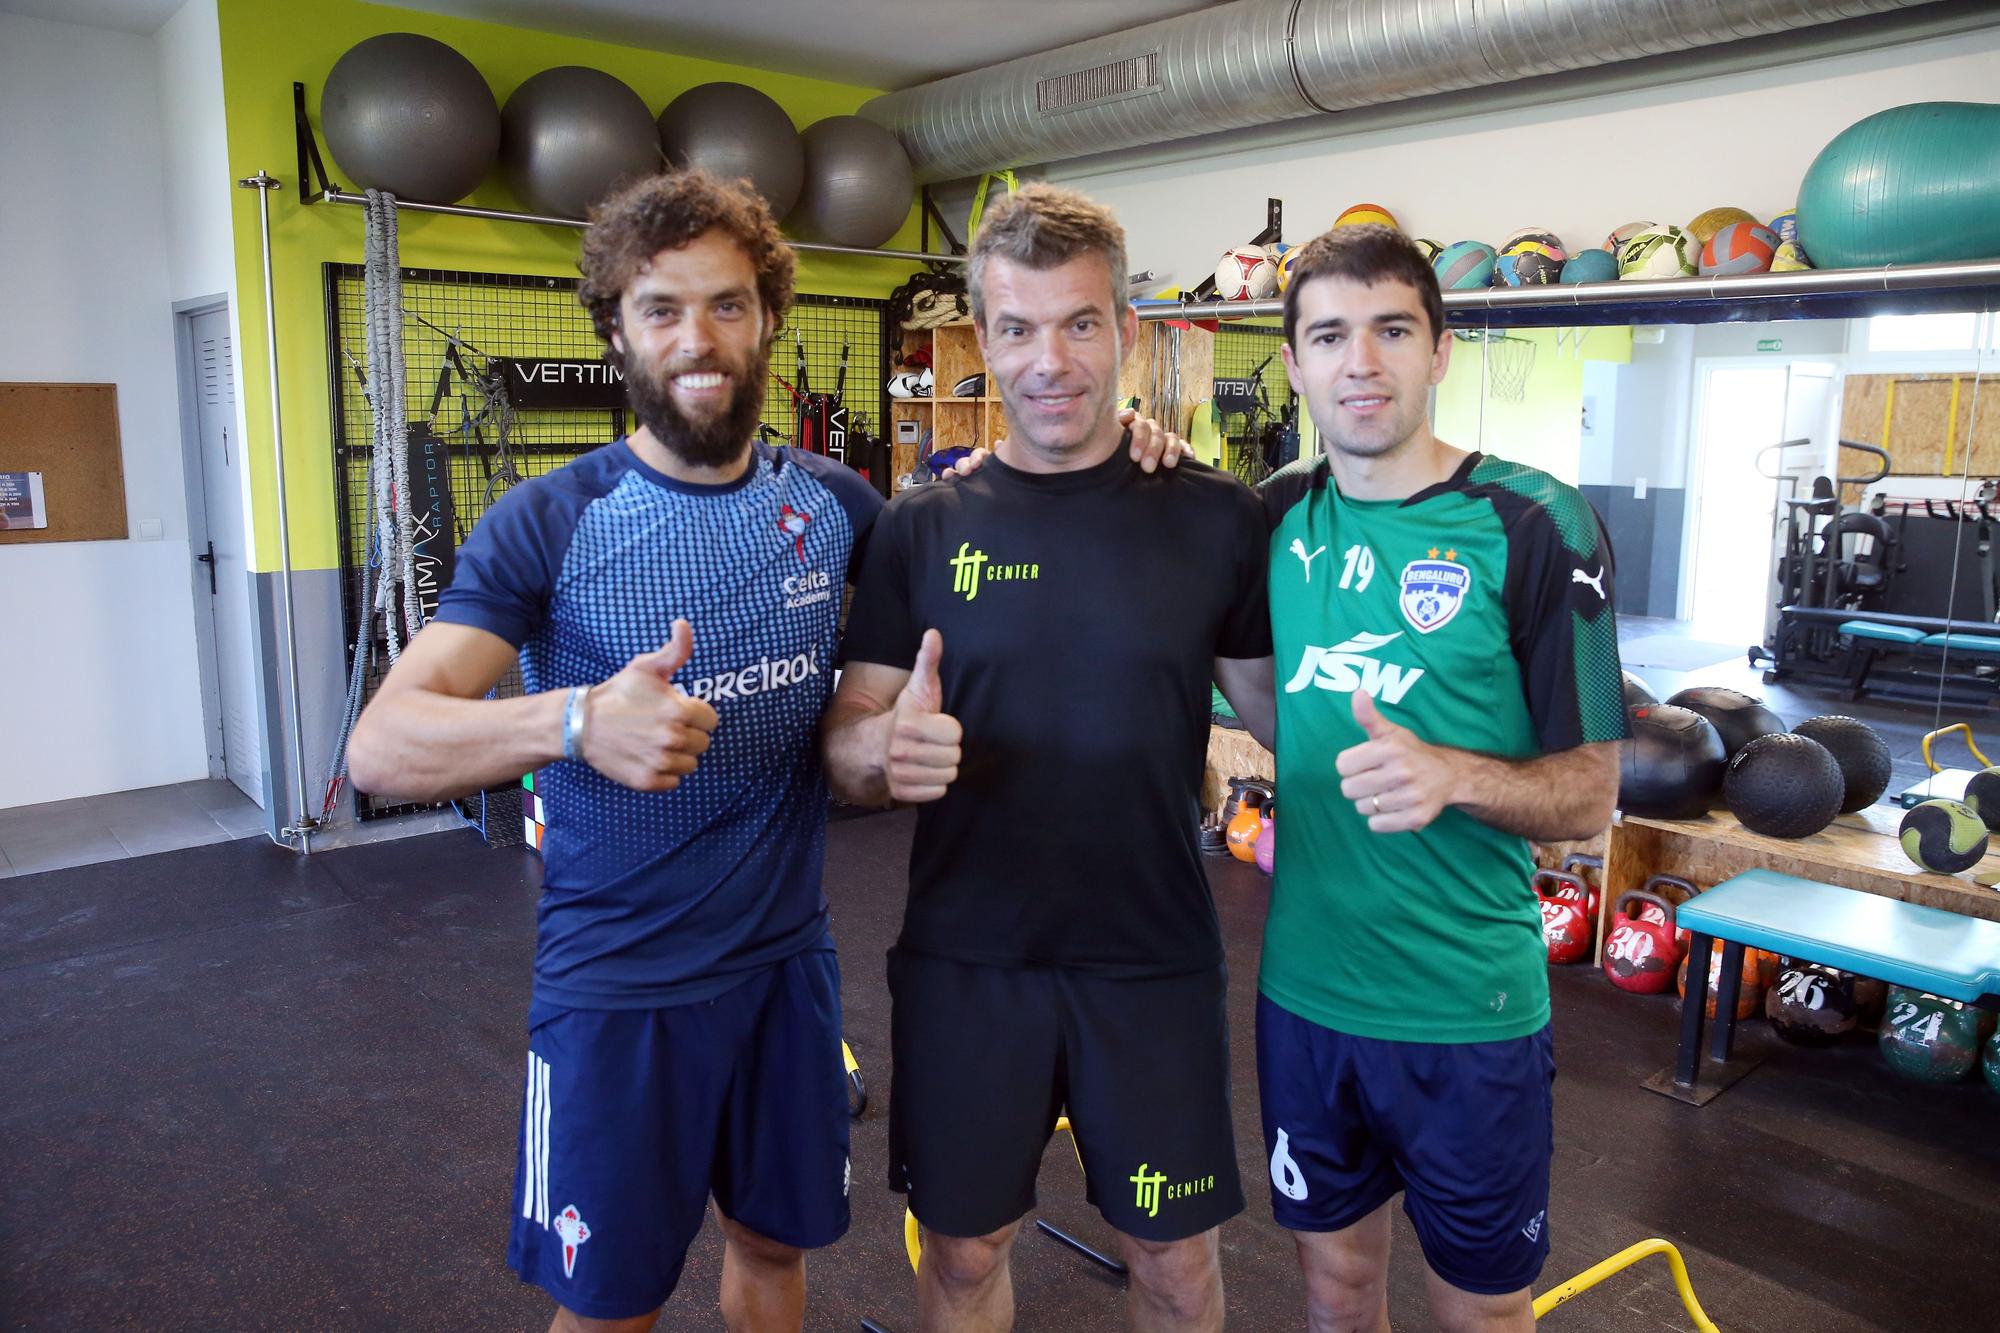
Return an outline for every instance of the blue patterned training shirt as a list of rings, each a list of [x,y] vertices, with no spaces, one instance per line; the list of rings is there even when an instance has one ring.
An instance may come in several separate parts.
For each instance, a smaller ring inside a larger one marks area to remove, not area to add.
[[[717,709],[718,727],[696,771],[671,793],[634,792],[581,763],[557,762],[536,775],[547,816],[534,988],[537,1006],[640,1008],[695,1002],[719,994],[756,969],[828,942],[828,916],[821,878],[827,792],[817,744],[818,723],[830,695],[843,588],[882,501],[865,479],[839,462],[798,450],[756,444],[745,476],[721,487],[678,483],[644,464],[622,439],[512,489],[482,518],[458,554],[454,583],[442,596],[436,619],[487,630],[519,648],[524,690],[531,693],[601,682],[668,641],[675,618],[690,620],[695,650],[675,682]]]

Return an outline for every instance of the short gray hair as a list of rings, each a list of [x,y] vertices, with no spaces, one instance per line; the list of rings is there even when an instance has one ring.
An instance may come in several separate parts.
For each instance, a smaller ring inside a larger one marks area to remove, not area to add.
[[[986,213],[970,247],[966,269],[969,302],[974,323],[984,327],[983,281],[988,260],[997,257],[1034,269],[1057,268],[1086,253],[1098,253],[1106,263],[1111,288],[1113,316],[1126,303],[1127,265],[1124,231],[1110,209],[1073,190],[1037,181],[1015,191]]]

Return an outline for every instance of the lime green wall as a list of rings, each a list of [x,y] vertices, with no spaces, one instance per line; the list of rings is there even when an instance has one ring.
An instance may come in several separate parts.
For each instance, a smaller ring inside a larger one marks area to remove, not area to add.
[[[265,170],[285,183],[271,198],[273,267],[293,562],[300,569],[337,566],[321,263],[362,261],[363,210],[350,206],[301,205],[297,192],[291,84],[303,81],[316,130],[320,90],[335,61],[357,42],[382,32],[407,31],[433,36],[460,51],[484,74],[500,103],[532,73],[570,63],[605,70],[630,84],[655,112],[689,86],[729,79],[759,87],[786,108],[800,128],[828,115],[853,113],[875,90],[349,0],[315,0],[288,6],[261,0],[219,0],[219,15],[229,162],[233,180]],[[238,349],[252,470],[252,567],[267,571],[279,566],[257,200],[253,191],[237,190],[232,217],[241,332]],[[572,229],[405,213],[400,226],[401,256],[406,266],[574,276],[579,233]],[[911,269],[904,263],[839,256],[801,255],[800,290],[866,296],[885,296]],[[521,209],[496,172],[465,202],[505,209]],[[916,249],[915,209],[890,248]],[[353,189],[353,181],[328,160],[329,177]]]
[[[1574,486],[1580,479],[1581,421],[1584,364],[1586,360],[1630,361],[1630,329],[1621,327],[1583,330],[1511,329],[1508,336],[1530,340],[1535,350],[1522,403],[1499,402],[1488,388],[1482,396],[1484,346],[1455,340],[1450,367],[1437,392],[1434,426],[1437,436],[1458,447],[1477,450],[1541,469]]]

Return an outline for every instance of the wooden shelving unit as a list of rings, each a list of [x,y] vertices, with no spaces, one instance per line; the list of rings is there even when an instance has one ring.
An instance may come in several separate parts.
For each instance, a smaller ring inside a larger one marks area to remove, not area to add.
[[[933,432],[933,453],[960,446],[989,448],[995,438],[1005,434],[1004,412],[996,392],[979,397],[955,397],[946,393],[926,399],[891,399],[892,478],[908,474],[915,467],[919,446],[895,443],[895,423],[910,419]],[[928,347],[931,353],[934,388],[947,391],[969,375],[985,372],[973,327],[969,322],[903,332],[899,346],[906,353]]]

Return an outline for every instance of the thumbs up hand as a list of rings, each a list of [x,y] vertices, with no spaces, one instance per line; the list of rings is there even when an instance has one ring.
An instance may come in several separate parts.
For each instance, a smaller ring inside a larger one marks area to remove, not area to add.
[[[693,646],[690,622],[676,619],[669,642],[659,649],[633,657],[614,677],[592,688],[585,701],[585,723],[581,746],[582,758],[599,772],[626,786],[640,791],[671,791],[695,769],[719,720],[707,702],[691,698],[672,679],[692,656]]]
[[[1375,834],[1421,830],[1437,818],[1452,800],[1457,774],[1450,749],[1426,743],[1409,730],[1385,718],[1372,696],[1359,689],[1352,694],[1352,714],[1367,739],[1342,751],[1335,759],[1343,796],[1352,801]]]
[[[943,647],[941,634],[934,628],[925,632],[910,678],[897,697],[887,738],[886,771],[890,797],[896,801],[916,803],[938,800],[956,778],[961,755],[962,726],[956,719],[942,711],[943,693],[939,670]]]

